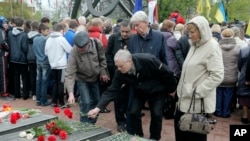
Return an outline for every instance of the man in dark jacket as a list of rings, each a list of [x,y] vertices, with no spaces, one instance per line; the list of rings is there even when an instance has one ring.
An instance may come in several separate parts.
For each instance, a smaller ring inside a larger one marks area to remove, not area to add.
[[[91,118],[95,118],[100,110],[102,108],[106,106],[115,95],[119,94],[119,90],[124,84],[128,84],[133,86],[134,95],[131,101],[131,108],[128,113],[131,119],[131,130],[130,134],[135,135],[143,136],[143,133],[140,116],[142,108],[145,102],[148,101],[149,107],[151,113],[150,136],[151,139],[160,140],[161,136],[162,122],[162,111],[165,98],[167,93],[173,96],[176,88],[176,82],[173,73],[169,70],[167,66],[154,56],[149,54],[141,53],[131,55],[128,50],[119,50],[116,54],[114,58],[115,64],[117,68],[114,78],[110,87],[103,93],[102,97],[98,103],[96,108],[92,109],[87,115]]]
[[[134,27],[137,32],[137,34],[131,36],[131,37],[128,44],[128,49],[132,54],[137,53],[149,53],[155,56],[160,59],[163,63],[167,64],[166,45],[166,41],[164,37],[161,33],[150,28],[149,25],[148,17],[145,12],[141,11],[137,11],[132,17],[130,21],[133,23]]]
[[[132,28],[131,28],[129,20],[123,20],[120,24],[120,32],[113,34],[110,36],[108,41],[108,45],[106,49],[106,56],[108,68],[111,80],[113,78],[116,68],[114,61],[114,57],[117,51],[121,49],[126,49],[127,47],[128,41],[132,33]],[[117,125],[117,130],[120,132],[125,131],[126,120],[125,115],[127,109],[128,99],[128,86],[126,86],[121,89],[121,93],[120,94],[115,96],[114,101],[115,113],[115,117],[118,127]]]
[[[28,79],[28,68],[27,61],[28,43],[28,39],[27,35],[24,31],[23,27],[24,21],[22,18],[18,17],[14,19],[16,20],[15,21],[16,27],[13,28],[12,31],[9,31],[8,36],[8,43],[10,47],[10,62],[12,66],[13,69],[15,69],[14,74],[14,92],[15,98],[21,98],[20,87],[20,76],[22,76],[22,80],[23,88],[22,98],[25,100],[29,98],[28,90],[27,85]]]

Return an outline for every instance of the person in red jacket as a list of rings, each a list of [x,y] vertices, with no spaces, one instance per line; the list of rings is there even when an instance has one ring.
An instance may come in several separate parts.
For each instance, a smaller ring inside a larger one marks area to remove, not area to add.
[[[181,24],[185,24],[185,19],[180,15],[178,10],[175,10],[175,11],[171,13],[168,19],[176,23],[176,24],[181,23]]]
[[[102,42],[104,48],[104,50],[107,46],[108,41],[105,35],[104,33],[103,35],[102,29],[102,25],[103,23],[101,19],[99,18],[93,18],[89,23],[88,28],[88,32],[90,37],[98,39]]]

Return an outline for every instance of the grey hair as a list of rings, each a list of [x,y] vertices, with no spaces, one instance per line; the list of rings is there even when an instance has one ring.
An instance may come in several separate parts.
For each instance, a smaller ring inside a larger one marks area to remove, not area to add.
[[[149,20],[148,22],[148,17],[146,13],[143,11],[138,11],[134,14],[133,15],[130,20],[132,22],[147,22],[148,24]]]
[[[115,54],[114,59],[114,61],[121,60],[126,62],[127,61],[132,58],[132,57],[131,53],[127,50],[121,49]]]

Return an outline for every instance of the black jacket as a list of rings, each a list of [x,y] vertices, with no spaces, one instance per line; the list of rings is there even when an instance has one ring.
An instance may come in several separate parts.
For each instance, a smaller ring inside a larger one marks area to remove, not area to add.
[[[27,57],[28,63],[36,63],[36,58],[33,47],[33,41],[35,37],[40,36],[39,32],[35,31],[30,31],[28,34],[28,48]]]
[[[132,58],[136,71],[136,75],[132,75],[127,73],[125,74],[121,73],[120,71],[116,70],[114,78],[111,85],[102,95],[102,96],[97,105],[97,107],[101,109],[105,107],[112,100],[116,94],[119,94],[119,91],[124,84],[128,84],[134,87],[135,93],[136,94],[155,95],[165,93],[171,93],[175,91],[176,89],[177,84],[174,77],[173,72],[170,71],[166,65],[162,63],[159,59],[154,56],[150,54],[140,53],[136,54],[132,54]]]
[[[184,35],[178,40],[176,48],[175,53],[178,63],[180,66],[181,69],[182,67],[182,66],[187,55],[190,47],[190,45],[188,41],[188,36],[186,35]]]
[[[128,49],[132,54],[137,53],[149,53],[155,56],[163,62],[163,63],[167,64],[167,50],[166,48],[167,44],[165,39],[161,32],[153,30],[151,27],[148,33],[145,38],[138,34],[135,34],[130,37],[128,44]]]
[[[246,79],[245,77],[246,81],[250,81],[250,52],[249,50],[247,62],[246,70],[245,75],[246,73]]]
[[[27,64],[27,60],[28,44],[28,40],[27,34],[22,30],[24,29],[18,28],[13,28],[12,31],[9,31],[8,36],[8,43],[10,47],[10,62],[22,64]]]
[[[119,33],[113,34],[109,37],[108,42],[108,44],[106,50],[106,58],[109,71],[112,75],[112,78],[116,67],[115,68],[114,60],[114,56],[118,50],[123,49],[124,49],[125,45],[126,47],[128,43],[128,40],[122,39],[120,31]]]

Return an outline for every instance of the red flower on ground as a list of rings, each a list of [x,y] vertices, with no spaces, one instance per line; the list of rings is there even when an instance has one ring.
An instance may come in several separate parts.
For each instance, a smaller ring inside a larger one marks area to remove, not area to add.
[[[45,141],[45,136],[43,135],[39,136],[38,135],[37,141]]]
[[[68,116],[67,114],[68,118],[72,119],[73,117],[73,112],[69,112]]]
[[[64,111],[64,113],[67,117],[71,111],[69,108],[65,108]]]
[[[66,131],[62,130],[61,130],[59,134],[60,139],[65,140],[63,139],[67,139],[68,135]]]
[[[69,108],[65,108],[64,110],[64,114],[69,118],[72,119],[73,117],[73,113]]]
[[[48,137],[48,141],[56,141],[56,136],[55,135],[51,135]]]
[[[60,108],[58,107],[54,107],[54,111],[56,114],[60,113]]]

